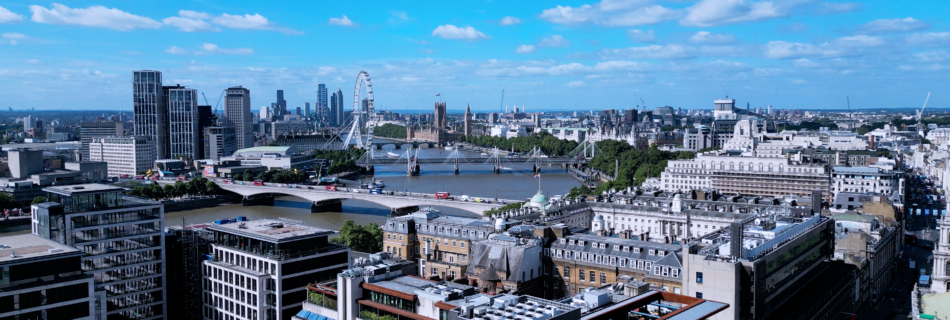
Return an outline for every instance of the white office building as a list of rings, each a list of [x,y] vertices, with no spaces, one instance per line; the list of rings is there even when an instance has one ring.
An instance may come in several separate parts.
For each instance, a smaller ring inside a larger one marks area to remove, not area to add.
[[[252,123],[252,115],[250,109],[251,102],[250,99],[250,91],[241,86],[227,88],[225,98],[225,114],[226,118],[223,124],[235,128],[237,139],[237,148],[248,148],[253,146]]]
[[[151,169],[156,158],[155,145],[149,137],[145,136],[128,136],[126,137],[115,137],[95,138],[89,143],[90,157],[90,161],[106,162],[109,176],[129,175],[131,176]]]
[[[179,158],[183,157],[193,159],[197,159],[199,154],[201,132],[198,132],[198,115],[197,104],[198,94],[196,90],[178,86],[164,88],[166,102],[168,109],[169,124],[168,125],[169,143],[170,151],[167,158]]]
[[[900,173],[875,167],[858,167],[836,166],[831,169],[831,191],[836,194],[843,192],[872,193],[887,195],[902,194]]]
[[[219,220],[207,229],[213,233],[213,241],[209,260],[203,261],[203,318],[213,320],[266,320],[289,319],[302,310],[303,301],[306,296],[308,285],[336,279],[339,272],[350,267],[349,260],[349,248],[329,243],[328,239],[334,232],[288,221],[267,219],[250,221],[242,218]]]

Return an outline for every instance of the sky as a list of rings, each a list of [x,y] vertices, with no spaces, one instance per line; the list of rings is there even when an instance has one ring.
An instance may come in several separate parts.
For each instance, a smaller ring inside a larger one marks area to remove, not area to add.
[[[824,1],[686,0],[530,1],[86,1],[39,2],[0,0],[0,109],[103,109],[132,110],[132,70],[162,70],[166,85],[181,84],[202,91],[213,106],[227,86],[242,85],[252,92],[252,111],[276,101],[276,89],[283,89],[290,108],[315,102],[319,82],[344,92],[344,105],[351,106],[358,72],[365,69],[372,78],[376,110],[408,111],[431,110],[435,100],[447,101],[449,112],[461,112],[467,104],[475,111],[499,111],[506,105],[551,111],[625,109],[644,104],[650,109],[665,105],[690,109],[712,109],[713,100],[727,95],[742,106],[788,109],[847,109],[867,109],[920,107],[929,91],[934,91],[927,108],[946,108],[950,102],[946,89],[950,75],[950,26],[943,18],[950,15],[950,1]]]

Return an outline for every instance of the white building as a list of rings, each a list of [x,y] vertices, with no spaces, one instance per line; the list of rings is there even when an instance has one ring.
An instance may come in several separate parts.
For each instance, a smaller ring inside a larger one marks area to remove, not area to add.
[[[901,194],[901,179],[899,174],[895,172],[874,167],[858,167],[836,166],[831,169],[831,191],[836,194],[842,192],[874,193],[888,195]]]
[[[240,86],[227,88],[225,99],[225,117],[224,126],[234,127],[236,131],[237,143],[237,148],[248,148],[253,146],[252,121],[252,115],[250,111],[250,91]]]
[[[199,154],[201,132],[198,132],[198,113],[197,106],[198,92],[194,89],[190,89],[179,86],[174,87],[164,87],[166,103],[168,107],[167,113],[169,121],[168,128],[170,153],[169,151],[168,158],[177,158],[184,157],[192,159],[197,159]]]
[[[941,145],[950,142],[950,128],[938,128],[928,132],[925,138],[935,145]]]
[[[204,152],[207,158],[215,161],[219,160],[223,157],[230,156],[237,151],[237,146],[235,128],[233,127],[206,127],[204,133],[205,137],[204,142]]]
[[[108,171],[108,176],[130,175],[134,175],[151,169],[156,158],[155,149],[155,145],[148,136],[128,136],[126,137],[117,137],[95,138],[89,143],[90,157],[90,161],[99,161],[107,163]]]
[[[336,279],[339,272],[349,267],[349,248],[328,243],[328,238],[335,232],[287,221],[267,219],[252,221],[239,218],[216,221],[214,225],[208,228],[213,234],[211,253],[212,259],[203,261],[204,319],[252,320],[279,319],[289,319],[302,310],[303,301],[306,296],[308,285]]]

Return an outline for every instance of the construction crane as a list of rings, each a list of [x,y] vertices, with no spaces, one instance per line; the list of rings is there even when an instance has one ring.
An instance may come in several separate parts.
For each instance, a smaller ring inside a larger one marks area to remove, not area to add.
[[[206,104],[206,105],[210,106],[210,104],[207,99],[204,93],[205,92],[201,92],[203,98]]]

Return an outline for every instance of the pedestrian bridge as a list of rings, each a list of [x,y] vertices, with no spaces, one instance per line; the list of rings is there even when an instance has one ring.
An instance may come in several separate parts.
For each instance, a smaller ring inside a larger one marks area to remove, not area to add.
[[[311,190],[307,186],[291,187],[268,183],[263,186],[255,186],[249,182],[245,184],[225,183],[215,178],[214,182],[222,189],[241,195],[246,198],[264,194],[279,194],[293,196],[317,203],[321,203],[333,200],[361,200],[376,203],[390,208],[395,211],[406,208],[427,206],[444,207],[464,210],[481,215],[488,209],[504,206],[496,201],[490,203],[442,199],[435,199],[433,194],[409,193],[397,192],[393,195],[379,194],[371,194],[367,189],[345,188],[340,188],[336,191],[325,190],[323,186],[313,186]]]

